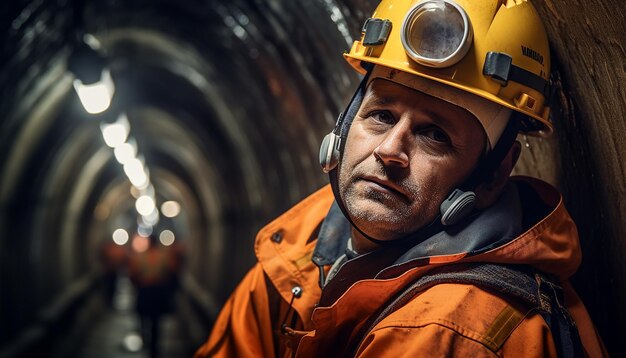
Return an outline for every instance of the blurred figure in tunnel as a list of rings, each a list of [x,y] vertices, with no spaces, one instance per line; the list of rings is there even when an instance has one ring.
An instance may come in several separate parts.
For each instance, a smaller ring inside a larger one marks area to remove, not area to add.
[[[148,348],[151,357],[158,357],[159,349],[159,322],[163,315],[172,312],[175,291],[178,287],[178,273],[180,269],[182,258],[177,250],[173,247],[167,247],[160,244],[157,236],[152,234],[148,237],[136,236],[132,242],[133,252],[129,259],[128,274],[137,291],[136,306],[136,311],[140,318],[141,335],[143,342]]]
[[[112,308],[117,282],[120,274],[126,267],[128,255],[126,247],[118,244],[112,240],[106,240],[100,248],[99,257],[102,267],[102,277],[105,293],[105,299],[108,306]]]
[[[535,178],[509,177],[522,149],[516,134],[547,136],[554,130],[549,118],[550,58],[548,39],[536,10],[529,1],[473,0],[383,1],[364,25],[362,36],[345,56],[349,63],[365,76],[347,108],[321,146],[320,163],[329,176],[330,185],[308,197],[259,232],[255,250],[259,263],[249,272],[226,303],[206,344],[199,349],[197,356],[241,357],[450,356],[600,356],[607,355],[586,310],[568,280],[581,263],[581,251],[576,228],[555,188]]]

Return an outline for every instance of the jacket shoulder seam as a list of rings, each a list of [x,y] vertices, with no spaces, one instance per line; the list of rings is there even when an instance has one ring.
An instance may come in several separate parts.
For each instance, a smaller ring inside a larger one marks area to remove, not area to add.
[[[395,320],[386,324],[374,328],[370,333],[371,334],[389,329],[411,329],[418,330],[431,325],[435,325],[447,330],[452,331],[464,338],[470,340],[479,344],[496,356],[498,356],[497,352],[492,349],[483,341],[485,337],[479,333],[469,328],[460,326],[451,321],[443,319],[428,319],[426,320]]]

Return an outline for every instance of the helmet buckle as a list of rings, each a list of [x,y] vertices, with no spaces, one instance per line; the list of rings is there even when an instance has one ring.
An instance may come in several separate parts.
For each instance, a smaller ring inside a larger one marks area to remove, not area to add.
[[[483,70],[483,74],[491,77],[494,81],[498,82],[502,86],[506,86],[508,81],[512,62],[512,57],[507,54],[503,53],[493,52],[488,52],[485,59]]]
[[[362,31],[364,35],[362,42],[363,46],[376,46],[384,44],[387,40],[391,29],[391,21],[387,20],[372,18],[368,18],[364,23]]]

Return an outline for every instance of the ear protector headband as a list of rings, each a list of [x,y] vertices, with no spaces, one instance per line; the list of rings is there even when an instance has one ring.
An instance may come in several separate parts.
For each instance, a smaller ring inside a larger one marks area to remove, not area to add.
[[[371,73],[372,66],[368,66],[366,74],[361,81],[359,86],[350,101],[345,111],[339,114],[334,130],[324,137],[320,147],[319,160],[323,171],[327,173],[336,168],[340,160],[343,147],[350,126],[360,107],[363,100],[368,79]]]

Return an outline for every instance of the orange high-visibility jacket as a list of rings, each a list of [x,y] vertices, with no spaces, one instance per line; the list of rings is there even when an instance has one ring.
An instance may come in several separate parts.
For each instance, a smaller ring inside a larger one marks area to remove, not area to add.
[[[565,304],[577,326],[586,354],[592,357],[608,356],[583,304],[567,280],[577,269],[582,259],[576,226],[567,212],[557,191],[547,184],[536,179],[517,177],[512,180],[530,185],[551,210],[548,215],[517,237],[500,246],[475,255],[463,253],[427,257],[395,276],[388,278],[369,278],[356,281],[321,304],[322,290],[318,282],[320,274],[312,259],[319,227],[334,200],[328,185],[302,201],[258,232],[255,249],[258,262],[245,277],[222,309],[208,340],[196,353],[196,357],[328,357],[355,354],[359,357],[437,357],[441,356],[480,357],[486,356],[533,357],[558,356],[548,324],[539,313],[525,309],[523,304],[514,299],[470,284],[442,283],[433,286],[411,298],[408,302],[363,333],[370,319],[399,292],[434,268],[453,264],[477,262],[529,265],[538,270],[556,276],[564,290]],[[292,291],[295,286],[302,289],[298,298]]]

